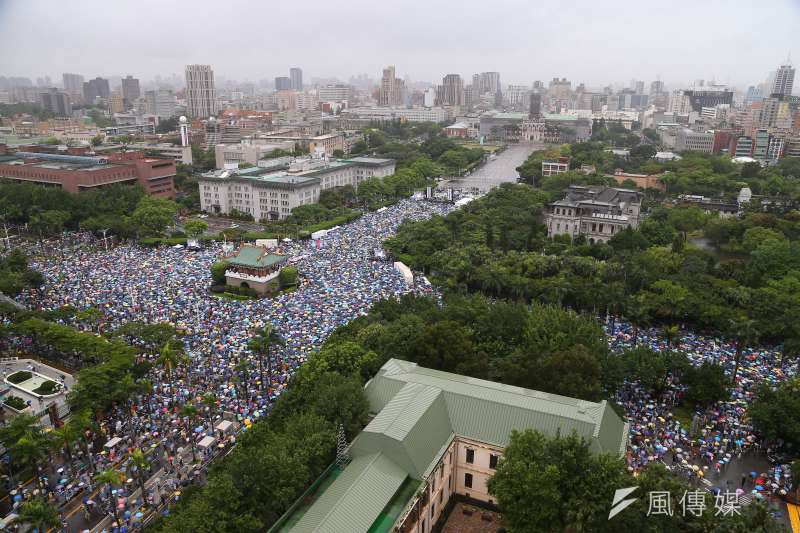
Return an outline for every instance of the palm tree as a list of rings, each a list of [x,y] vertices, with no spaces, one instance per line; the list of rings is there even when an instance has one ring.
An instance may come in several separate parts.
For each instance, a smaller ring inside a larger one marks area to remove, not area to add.
[[[267,360],[268,372],[270,380],[272,376],[272,359],[270,354],[270,350],[273,345],[283,345],[284,341],[280,335],[276,333],[272,325],[268,324],[258,331],[255,337],[251,338],[247,345],[249,349],[258,356],[259,362],[259,367],[261,386],[264,387],[265,382],[263,368],[263,363],[265,356]],[[269,394],[269,383],[267,386],[267,394]]]
[[[136,468],[139,487],[141,491],[141,497],[144,501],[145,495],[145,477],[150,467],[150,462],[141,449],[135,449],[131,454],[130,458],[131,460],[131,464]]]
[[[31,524],[38,532],[42,533],[50,529],[61,525],[61,520],[57,508],[49,504],[43,498],[36,498],[22,505],[16,521],[21,524]]]
[[[50,434],[53,436],[52,443],[55,450],[63,454],[64,459],[69,462],[72,458],[71,448],[79,436],[81,430],[71,423],[67,423],[60,427],[53,429]]]
[[[68,423],[67,424],[74,427],[78,434],[89,462],[90,472],[95,473],[95,468],[92,454],[89,448],[89,439],[86,434],[86,431],[93,428],[92,416],[90,411],[87,409],[72,414]]]
[[[743,316],[742,318],[730,320],[730,327],[731,335],[736,341],[736,346],[735,363],[731,381],[733,385],[735,385],[742,353],[744,349],[751,345],[756,343],[759,336],[755,320]]]
[[[35,473],[40,490],[43,488],[39,467],[43,460],[48,457],[51,446],[51,440],[47,435],[40,431],[26,433],[14,444],[10,451],[12,456],[18,459],[21,464],[31,467]]]
[[[125,478],[124,474],[114,469],[107,469],[102,471],[95,476],[95,480],[99,483],[107,485],[109,492],[110,496],[113,485],[120,485],[124,482]],[[115,503],[111,497],[111,505],[114,516],[118,524],[120,523],[116,502]]]
[[[188,404],[183,406],[180,412],[180,416],[188,419],[189,432],[189,436],[192,452],[192,456],[193,462],[196,462],[196,445],[193,431],[194,425],[199,417],[199,410],[194,405]]]
[[[172,343],[168,342],[161,348],[159,356],[156,360],[156,363],[163,367],[166,373],[168,378],[171,378],[173,371],[181,365],[186,363],[190,360],[181,349],[176,349]]]
[[[202,396],[202,402],[207,409],[208,413],[208,417],[209,427],[213,430],[213,422],[214,412],[216,408],[218,399],[214,393],[207,393]]]
[[[672,325],[664,328],[664,335],[670,348],[674,348],[675,342],[679,339],[680,335],[680,328],[676,325]]]

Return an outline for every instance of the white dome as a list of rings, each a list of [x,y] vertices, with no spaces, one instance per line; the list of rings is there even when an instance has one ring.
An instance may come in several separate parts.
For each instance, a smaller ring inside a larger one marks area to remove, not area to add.
[[[211,122],[216,122],[216,118],[212,116],[210,117],[209,117],[208,121]]]
[[[180,116],[179,121],[182,124],[184,124],[188,121],[186,116]]]

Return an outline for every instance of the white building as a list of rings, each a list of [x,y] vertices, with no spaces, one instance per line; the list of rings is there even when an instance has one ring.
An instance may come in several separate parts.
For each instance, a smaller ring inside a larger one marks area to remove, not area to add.
[[[569,171],[569,161],[564,158],[558,161],[549,161],[547,160],[543,161],[541,166],[542,170],[542,176],[545,177],[553,176],[559,174]]]
[[[175,115],[176,99],[172,90],[168,89],[159,89],[145,92],[146,109],[148,114],[152,114],[162,118],[169,118]]]
[[[552,238],[557,235],[569,235],[572,239],[579,235],[585,235],[590,244],[604,243],[625,228],[638,228],[642,196],[641,192],[629,189],[591,186],[570,186],[564,199],[549,204],[545,210],[545,221],[548,231],[548,237]]]
[[[395,160],[361,157],[344,160],[334,160],[306,158],[294,160],[287,169],[279,170],[256,167],[239,170],[219,170],[204,174],[198,179],[202,211],[216,214],[228,214],[235,211],[249,214],[256,220],[273,220],[287,218],[294,207],[318,202],[320,191],[336,187],[351,185],[355,187],[360,183],[372,177],[384,177],[394,174]]]
[[[432,87],[428,87],[424,92],[423,97],[423,103],[424,107],[429,108],[434,107],[436,98],[436,89]]]
[[[405,120],[411,122],[434,122],[438,123],[443,122],[451,118],[449,111],[441,107],[433,107],[429,108],[425,107],[417,108],[393,107],[362,107],[343,110],[342,115],[362,118],[379,121],[387,121],[399,119]]]
[[[214,74],[210,65],[187,65],[185,69],[187,109],[187,114],[193,118],[203,118],[212,116],[216,114],[216,95],[214,81]]]
[[[713,153],[714,135],[712,132],[695,132],[686,128],[682,128],[678,130],[676,137],[675,148],[678,152],[687,151],[695,151],[705,153]]]
[[[249,143],[233,144],[219,144],[215,145],[215,160],[217,169],[224,169],[234,165],[237,167],[241,163],[246,163],[257,166],[262,158],[277,149],[291,151],[294,149],[294,143],[290,141],[286,142],[277,142],[267,144],[253,144]]]
[[[318,98],[320,102],[333,102],[350,101],[353,97],[354,91],[352,85],[335,84],[317,88]]]

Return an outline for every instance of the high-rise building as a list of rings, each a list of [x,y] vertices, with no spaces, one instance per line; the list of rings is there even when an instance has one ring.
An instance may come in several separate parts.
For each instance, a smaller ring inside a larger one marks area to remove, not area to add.
[[[114,90],[111,94],[109,100],[108,106],[109,110],[113,113],[122,113],[125,108],[122,92],[118,90]]]
[[[660,94],[664,92],[664,85],[663,81],[658,80],[651,82],[649,95],[656,95]]]
[[[474,91],[477,85],[477,94],[482,95],[489,93],[495,95],[501,92],[500,77],[500,72],[482,72],[484,73],[477,74],[473,76],[473,89]]]
[[[386,68],[384,68],[379,91],[379,106],[401,106],[404,102],[404,98],[405,84],[403,80],[396,77],[395,67],[391,65]]]
[[[439,105],[460,106],[464,105],[464,95],[463,82],[459,74],[448,74],[444,76],[439,97]]]
[[[534,119],[541,117],[541,94],[537,93],[530,93],[529,118]]]
[[[190,117],[196,118],[205,117],[210,117],[216,115],[216,97],[214,81],[214,74],[210,65],[196,65],[187,65],[185,69],[186,85],[187,113]]]
[[[94,104],[96,99],[99,98],[106,100],[110,97],[110,89],[108,80],[103,78],[98,77],[94,79],[83,83],[83,93],[84,101],[88,104]]]
[[[135,100],[141,95],[140,90],[139,80],[129,75],[121,80],[122,94],[123,99],[126,106],[132,106]]]
[[[430,87],[425,90],[423,98],[423,103],[424,107],[432,107],[435,105],[436,95],[436,88]]]
[[[71,116],[72,110],[69,96],[67,93],[58,91],[56,88],[50,88],[45,91],[40,93],[40,102],[43,108],[51,112],[60,117],[66,117]]]
[[[290,73],[291,89],[297,91],[302,91],[303,87],[303,76],[302,69],[296,67],[290,69]]]
[[[275,77],[274,82],[276,91],[285,91],[292,90],[292,83],[291,78],[283,76],[279,77]]]
[[[771,94],[777,94],[787,96],[792,95],[794,77],[795,75],[795,69],[790,64],[780,65],[780,68],[776,71],[771,90]]]
[[[83,94],[83,88],[84,78],[82,75],[69,73],[62,74],[64,90],[74,100],[82,99]]]
[[[167,89],[145,91],[146,109],[147,113],[155,115],[162,119],[172,117],[175,113],[175,97],[171,89]]]

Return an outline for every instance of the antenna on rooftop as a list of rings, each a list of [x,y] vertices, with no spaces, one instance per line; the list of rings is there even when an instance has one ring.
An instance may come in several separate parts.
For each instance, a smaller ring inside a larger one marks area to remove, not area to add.
[[[339,469],[343,469],[350,461],[350,457],[348,451],[348,446],[344,429],[342,424],[339,424],[337,438],[337,447],[336,464]]]

